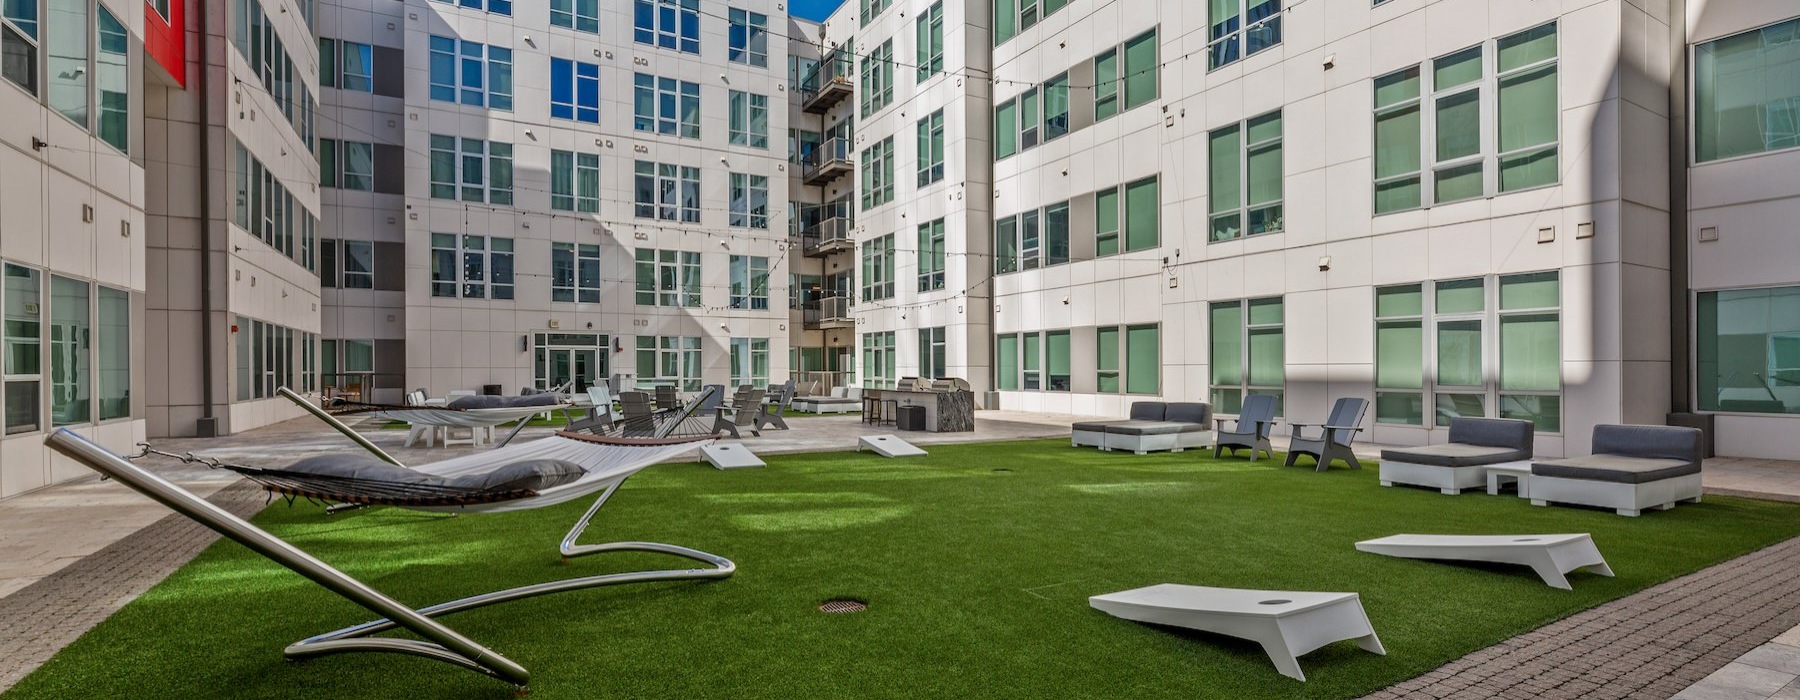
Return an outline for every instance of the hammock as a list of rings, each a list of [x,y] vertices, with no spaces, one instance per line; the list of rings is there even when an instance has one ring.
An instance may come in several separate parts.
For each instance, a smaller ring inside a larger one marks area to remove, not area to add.
[[[411,472],[439,478],[435,480],[402,481],[221,464],[217,466],[245,476],[271,492],[313,499],[365,505],[387,505],[417,510],[486,513],[534,509],[577,499],[617,484],[646,467],[698,447],[708,437],[661,439],[600,437],[564,431],[532,442],[507,446],[411,468]],[[484,475],[513,464],[544,460],[560,462],[578,467],[583,474],[574,481],[541,489],[504,488],[488,489],[456,486],[455,479]]]
[[[562,409],[572,405],[559,401],[555,403],[523,406],[508,406],[488,408],[460,408],[429,406],[389,406],[370,404],[347,404],[348,408],[336,411],[336,415],[365,415],[417,425],[426,425],[435,427],[478,428],[492,427],[528,418],[534,415]]]
[[[558,545],[563,561],[591,554],[624,551],[665,553],[706,565],[683,569],[640,570],[571,578],[495,591],[414,610],[288,543],[74,433],[60,428],[45,441],[51,448],[150,497],[378,615],[382,618],[289,644],[283,655],[295,660],[348,652],[382,652],[412,655],[452,664],[513,684],[522,694],[531,675],[524,667],[454,631],[433,617],[545,594],[627,583],[728,578],[737,568],[729,559],[691,548],[652,542],[620,542],[582,545],[577,541],[601,508],[629,477],[650,465],[710,443],[712,435],[668,438],[696,409],[681,410],[658,429],[661,437],[635,438],[595,436],[566,431],[528,443],[502,447],[409,469],[360,435],[284,386],[277,391],[314,413],[388,464],[370,468],[367,459],[336,474],[230,465],[186,455],[180,458],[231,470],[276,493],[362,505],[386,505],[416,510],[491,513],[541,508],[600,493]],[[534,489],[505,481],[495,487],[467,487],[503,470],[534,462],[564,468],[579,474],[570,482],[551,477]],[[398,627],[417,634],[422,640],[373,636]]]

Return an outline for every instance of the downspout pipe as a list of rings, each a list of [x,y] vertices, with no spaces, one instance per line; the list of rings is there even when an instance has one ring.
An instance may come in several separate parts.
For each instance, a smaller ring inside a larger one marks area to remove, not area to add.
[[[211,172],[212,132],[212,107],[210,98],[213,66],[211,60],[210,19],[212,14],[206,6],[196,7],[198,17],[200,78],[196,83],[200,120],[199,156],[200,162],[198,187],[201,217],[200,299],[202,416],[196,423],[196,436],[213,437],[219,434],[215,402],[215,381],[214,364],[215,344],[213,317],[214,274],[212,260],[214,252],[213,235],[214,222],[210,205],[214,201]],[[207,0],[195,0],[201,6]]]

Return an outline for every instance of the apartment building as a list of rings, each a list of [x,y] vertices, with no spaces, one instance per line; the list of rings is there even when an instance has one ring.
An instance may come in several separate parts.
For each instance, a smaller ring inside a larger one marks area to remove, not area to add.
[[[321,277],[324,299],[321,371],[328,384],[368,400],[396,402],[407,389],[547,388],[573,381],[579,389],[616,374],[697,391],[702,385],[784,381],[788,374],[789,172],[782,140],[789,127],[787,16],[780,3],[671,1],[511,3],[506,0],[412,1],[401,3],[325,3],[321,11]]]
[[[984,214],[946,243],[979,261],[964,286],[988,322],[950,335],[949,352],[994,357],[942,372],[972,378],[1001,408],[1117,415],[1141,397],[1207,401],[1229,415],[1248,392],[1279,395],[1286,419],[1319,421],[1339,395],[1371,399],[1369,440],[1402,445],[1442,441],[1451,416],[1507,416],[1536,422],[1540,455],[1583,454],[1594,423],[1663,423],[1674,414],[1710,413],[1720,454],[1790,456],[1795,443],[1780,431],[1799,398],[1789,345],[1793,246],[1779,242],[1793,203],[1794,98],[1800,91],[1792,8],[1780,3],[1517,3],[1429,0],[1324,3],[1218,0],[1200,6],[1142,1],[997,0],[988,14],[955,18],[969,38],[945,71],[964,76],[972,113],[986,112],[992,128],[950,150],[950,157],[991,169],[991,192],[965,191],[966,200],[990,202],[986,241],[970,240]],[[889,235],[908,239],[917,223],[901,218],[932,202],[901,187],[898,212],[857,211],[858,290],[876,289],[853,308],[862,383],[879,386],[893,375],[934,374],[930,297],[887,296]],[[922,20],[930,4],[868,2],[843,7],[823,24],[830,45],[853,47],[855,95],[858,144],[887,138],[880,106],[929,82],[905,80],[927,37],[892,25]],[[858,164],[858,191],[882,193],[888,185],[881,148]],[[958,93],[925,100],[954,114]]]
[[[154,180],[163,169],[154,159],[142,118],[148,101],[181,78],[180,46],[170,46],[170,22],[181,15],[131,0],[29,0],[0,6],[0,132],[0,355],[0,498],[84,475],[86,469],[44,451],[41,441],[50,430],[67,427],[116,450],[126,451],[145,435],[143,351],[146,299],[147,202],[158,193]]]

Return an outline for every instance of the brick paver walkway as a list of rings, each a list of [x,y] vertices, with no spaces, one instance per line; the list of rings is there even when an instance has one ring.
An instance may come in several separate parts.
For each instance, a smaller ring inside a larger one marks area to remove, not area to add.
[[[6,690],[80,636],[184,564],[219,537],[215,533],[181,515],[171,514],[24,588],[0,599],[0,692]],[[249,517],[265,506],[267,495],[249,481],[239,481],[211,496],[210,501],[242,517]]]
[[[1521,700],[1572,698],[1653,700],[1671,697],[1749,651],[1800,624],[1800,538],[1796,538],[1588,610],[1463,657],[1426,674],[1367,696],[1364,700],[1390,700],[1404,698],[1463,699],[1514,698]]]

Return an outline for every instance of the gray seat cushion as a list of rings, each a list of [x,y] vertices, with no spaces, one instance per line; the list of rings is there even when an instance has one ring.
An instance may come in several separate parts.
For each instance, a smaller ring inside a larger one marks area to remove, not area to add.
[[[1129,420],[1109,424],[1105,426],[1105,433],[1116,435],[1133,435],[1137,436],[1150,435],[1176,434],[1184,432],[1184,427],[1192,424],[1178,422]]]
[[[448,481],[441,477],[394,465],[367,454],[347,454],[343,455],[321,455],[305,458],[282,470],[307,475],[382,482],[407,485],[443,486]]]
[[[1645,458],[1606,454],[1597,454],[1588,456],[1533,463],[1532,475],[1539,476],[1621,483],[1639,484],[1700,473],[1700,464],[1678,459]]]
[[[478,409],[538,406],[557,406],[561,401],[557,394],[549,393],[541,393],[528,396],[495,396],[481,395],[460,397],[448,403],[448,408],[461,409]]]
[[[510,463],[492,471],[467,475],[448,480],[450,486],[482,490],[526,490],[539,491],[574,482],[587,473],[579,465],[561,460],[547,459],[537,459]]]
[[[1077,422],[1072,424],[1072,431],[1077,432],[1105,432],[1109,426],[1122,424],[1130,422],[1125,420],[1109,420],[1107,421],[1091,421]]]
[[[861,400],[857,399],[838,397],[815,397],[803,397],[795,399],[796,402],[801,402],[820,405],[860,404]]]
[[[1381,459],[1390,461],[1421,465],[1457,468],[1462,467],[1480,466],[1525,460],[1531,457],[1530,449],[1525,450],[1454,443],[1440,445],[1387,449],[1381,450]]]

